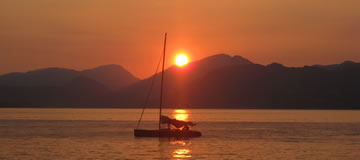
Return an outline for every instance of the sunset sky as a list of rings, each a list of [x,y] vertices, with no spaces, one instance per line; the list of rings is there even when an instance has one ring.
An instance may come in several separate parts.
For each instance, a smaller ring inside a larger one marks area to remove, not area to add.
[[[290,66],[300,66],[314,64],[323,64],[340,63],[345,60],[351,60],[360,62],[360,0],[220,0],[90,0],[1,0],[0,7],[0,74],[18,71],[25,71],[47,67],[59,67],[79,69],[85,69],[107,64],[119,64],[123,66],[140,79],[152,75],[162,51],[164,32],[168,31],[168,58],[167,67],[174,64],[173,55],[179,51],[189,52],[191,60],[196,60],[219,53],[227,53],[231,55],[240,55],[256,63],[265,64],[277,62]]]

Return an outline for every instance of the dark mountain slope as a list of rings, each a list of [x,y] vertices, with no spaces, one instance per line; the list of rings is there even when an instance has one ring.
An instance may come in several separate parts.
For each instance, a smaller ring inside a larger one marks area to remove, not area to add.
[[[347,78],[339,73],[311,67],[305,68],[290,68],[274,69],[270,67],[251,65],[246,66],[230,67],[220,69],[206,76],[201,80],[192,84],[193,92],[189,97],[191,97],[189,104],[196,106],[223,106],[241,108],[313,108],[341,107],[348,108],[356,107],[360,103],[355,101],[353,90],[356,86],[359,90],[359,85],[354,84],[352,79]]]
[[[164,92],[166,97],[168,97],[168,101],[178,101],[180,102],[183,97],[185,97],[188,91],[188,87],[190,82],[195,81],[199,78],[216,69],[228,66],[253,64],[248,60],[239,56],[231,56],[223,54],[219,54],[217,55],[211,56],[198,61],[193,62],[184,67],[180,67],[173,66],[165,70],[165,88]],[[108,99],[114,104],[121,104],[129,106],[139,106],[143,103],[150,86],[152,79],[156,76],[155,82],[153,87],[153,91],[151,95],[150,106],[157,106],[159,102],[158,98],[160,93],[160,82],[161,72],[155,75],[132,85],[123,90],[118,92]]]
[[[132,84],[140,80],[137,78],[121,66],[119,65],[105,65],[96,68],[82,71],[82,74],[85,76],[95,80],[109,88],[114,89],[118,89]]]
[[[275,63],[266,66],[254,64],[247,60],[237,56],[233,57],[221,54],[213,56],[194,62],[183,68],[171,67],[165,71],[164,97],[165,107],[184,108],[200,107],[205,108],[279,108],[290,109],[294,108],[303,109],[360,109],[360,100],[357,95],[360,91],[360,63],[351,62],[326,66],[310,66],[291,68]],[[71,79],[72,71],[66,71],[65,77],[70,77],[68,81],[53,81],[47,85],[11,86],[0,86],[0,107],[142,107],[153,77],[138,81],[115,91],[91,77],[97,75],[99,70],[105,69],[101,67],[95,71],[88,71],[89,75],[81,74]],[[158,73],[148,107],[159,107],[160,77]],[[14,73],[6,76],[22,77],[22,73]],[[104,79],[111,80],[112,74],[106,73]],[[116,83],[110,81],[102,80],[102,83]],[[110,68],[118,68],[110,65]]]
[[[46,69],[41,69],[27,72],[23,73],[12,73],[1,76],[0,77],[0,86],[55,86],[62,85],[70,81],[79,75],[78,71],[68,69],[58,68],[48,68]]]
[[[139,80],[137,79],[122,67],[117,65],[107,65],[81,72],[67,69],[55,68],[42,69],[23,73],[13,73],[0,76],[0,107],[79,107],[85,107],[106,106],[107,102],[104,102],[104,97],[108,97],[112,92],[111,90],[115,90],[135,82]]]
[[[0,76],[0,86],[25,86],[29,87],[34,86],[61,86],[66,84],[79,77],[87,77],[91,79],[95,80],[99,83],[111,89],[118,89],[134,83],[139,80],[120,65],[107,65],[82,71],[78,71],[69,69],[59,68],[52,68],[42,69],[21,73],[11,73]]]
[[[310,66],[295,68],[289,68],[279,64],[275,63],[265,66],[254,64],[241,64],[218,67],[203,73],[202,66],[195,62],[186,68],[171,68],[166,71],[165,98],[165,105],[168,107],[202,107],[207,108],[211,107],[222,108],[283,108],[320,109],[324,108],[331,109],[360,109],[360,101],[357,95],[360,91],[360,63],[354,63],[350,66],[344,67],[335,70],[314,66]],[[141,105],[144,99],[150,81],[148,80],[129,87],[128,94],[122,93],[128,97],[116,102],[118,103],[126,102],[126,105]],[[157,79],[154,93],[152,94],[150,106],[154,107],[158,106],[159,89],[159,81]],[[200,72],[203,76],[193,76]],[[208,66],[212,63],[206,63]]]

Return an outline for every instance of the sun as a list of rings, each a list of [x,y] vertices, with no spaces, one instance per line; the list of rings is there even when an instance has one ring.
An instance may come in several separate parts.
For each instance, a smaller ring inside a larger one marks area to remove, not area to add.
[[[180,67],[182,67],[189,63],[189,59],[187,55],[183,53],[179,53],[181,54],[177,54],[175,58],[175,64]]]
[[[188,120],[189,115],[187,111],[188,110],[178,109],[176,110],[174,110],[172,115],[175,119],[184,121]]]

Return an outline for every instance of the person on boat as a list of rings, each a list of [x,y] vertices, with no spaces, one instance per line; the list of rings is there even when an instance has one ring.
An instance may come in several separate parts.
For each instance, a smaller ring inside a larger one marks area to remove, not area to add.
[[[181,130],[189,131],[189,126],[188,125],[184,125],[184,128]]]
[[[169,131],[171,129],[171,125],[172,125],[178,129],[182,128],[182,130],[188,131],[190,127],[190,126],[194,126],[195,124],[192,122],[187,122],[174,119],[172,119],[166,116],[161,116],[161,119],[160,120],[162,124],[168,124],[168,127]]]

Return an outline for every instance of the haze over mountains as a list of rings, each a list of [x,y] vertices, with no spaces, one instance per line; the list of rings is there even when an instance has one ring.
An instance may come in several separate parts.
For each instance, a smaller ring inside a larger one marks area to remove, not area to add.
[[[338,109],[360,109],[360,101],[357,95],[360,91],[360,63],[348,61],[341,64],[329,65],[317,65],[294,68],[275,63],[266,66],[254,63],[240,56],[229,56],[225,54],[219,54],[197,61],[193,62],[182,68],[172,66],[165,71],[165,106],[175,108],[299,108],[306,108],[313,109],[317,108]],[[58,68],[41,69],[24,73],[12,73],[0,76],[0,107],[120,107],[142,107],[154,76],[155,81],[148,105],[150,107],[157,107],[159,103],[160,78],[159,73],[143,80],[138,79],[119,65],[107,65],[92,69],[80,71]]]

